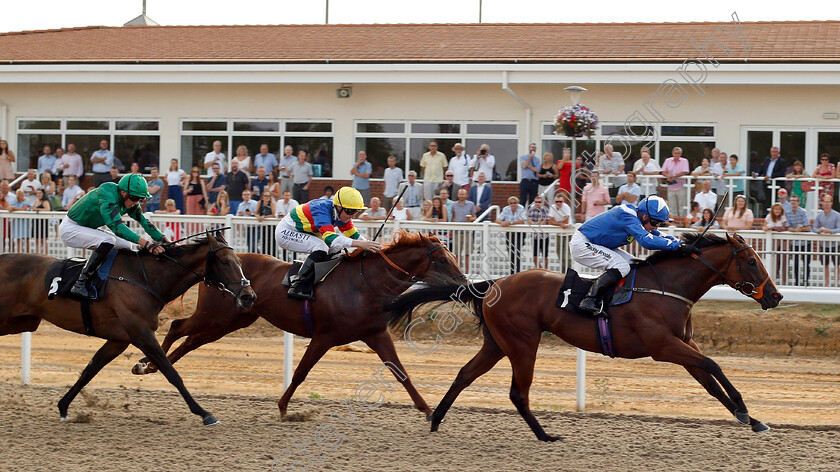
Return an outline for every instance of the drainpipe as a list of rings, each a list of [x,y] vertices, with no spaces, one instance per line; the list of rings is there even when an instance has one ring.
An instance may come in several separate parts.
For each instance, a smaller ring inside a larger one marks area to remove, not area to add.
[[[7,121],[8,107],[6,103],[0,100],[0,139],[9,140],[9,137],[7,133]]]
[[[525,108],[525,131],[526,145],[531,144],[531,120],[532,110],[530,105],[526,102],[509,87],[508,78],[508,71],[502,71],[502,89],[508,93]],[[521,180],[521,166],[517,164],[517,180]]]

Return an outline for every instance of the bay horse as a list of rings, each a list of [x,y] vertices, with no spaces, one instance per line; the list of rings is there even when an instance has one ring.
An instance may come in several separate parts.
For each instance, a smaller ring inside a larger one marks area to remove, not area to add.
[[[728,380],[717,363],[702,354],[693,337],[690,308],[713,286],[725,283],[759,302],[763,309],[775,308],[782,298],[754,249],[738,235],[724,237],[691,233],[681,237],[703,251],[699,256],[685,257],[669,251],[655,252],[639,267],[636,278],[636,287],[652,289],[648,293],[634,292],[630,302],[610,308],[614,355],[624,358],[651,357],[655,360],[681,365],[714,397],[718,399],[741,423],[750,424],[755,432],[770,430],[763,423],[750,417],[741,395]],[[540,441],[554,441],[561,438],[546,433],[530,410],[529,391],[533,378],[535,360],[542,332],[549,331],[570,344],[588,351],[601,352],[596,317],[581,315],[556,307],[556,298],[566,276],[539,269],[533,269],[500,279],[470,284],[468,288],[447,284],[410,291],[386,304],[391,327],[410,319],[414,308],[427,302],[456,300],[471,305],[485,336],[482,348],[461,370],[431,417],[431,431],[436,431],[458,394],[507,355],[514,373],[509,398]]]
[[[219,423],[214,416],[199,406],[186,389],[180,376],[168,361],[155,336],[160,310],[168,303],[202,280],[233,296],[239,306],[248,307],[254,303],[256,295],[243,274],[239,258],[221,236],[208,235],[179,246],[168,246],[161,256],[124,250],[116,255],[105,292],[101,300],[90,302],[91,322],[95,336],[106,340],[71,388],[58,403],[61,420],[66,420],[70,403],[101,369],[122,353],[132,343],[148,357],[158,362],[165,377],[180,393],[193,413],[200,416],[205,426]],[[35,331],[43,319],[68,331],[82,334],[86,333],[79,301],[64,297],[48,298],[45,288],[45,276],[48,269],[57,259],[39,254],[2,254],[0,260],[0,336],[28,331]],[[231,285],[239,285],[235,293],[230,289]]]
[[[248,309],[235,309],[216,292],[200,287],[196,311],[188,318],[173,321],[162,345],[165,352],[180,338],[187,336],[186,340],[169,354],[169,362],[174,363],[188,353],[227,334],[251,325],[260,317],[282,330],[312,339],[294,372],[291,384],[277,403],[281,416],[285,416],[290,399],[311,369],[331,347],[361,340],[377,353],[380,359],[397,369],[391,371],[408,393],[417,409],[429,416],[432,412],[412,383],[398,357],[381,304],[381,298],[398,295],[418,281],[443,278],[450,282],[465,279],[455,258],[435,236],[398,230],[394,233],[393,242],[384,246],[381,254],[358,251],[345,257],[325,281],[316,286],[317,301],[311,303],[311,325],[302,317],[302,301],[288,297],[282,282],[290,264],[262,254],[240,254],[243,269],[258,296],[257,302]],[[131,371],[140,375],[156,372],[156,363],[143,358]]]

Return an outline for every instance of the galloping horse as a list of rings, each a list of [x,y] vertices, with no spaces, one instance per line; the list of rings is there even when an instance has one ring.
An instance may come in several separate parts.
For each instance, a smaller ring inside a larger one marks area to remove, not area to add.
[[[285,415],[291,397],[311,369],[331,347],[361,340],[377,353],[383,362],[389,362],[404,375],[392,372],[408,393],[417,409],[430,416],[431,410],[412,384],[397,355],[381,305],[381,297],[398,295],[419,280],[445,277],[451,280],[464,278],[455,258],[436,237],[402,231],[394,232],[394,239],[379,255],[360,251],[345,257],[325,282],[316,287],[317,301],[311,304],[311,325],[302,316],[301,301],[287,297],[287,289],[281,284],[290,264],[268,256],[256,254],[241,254],[242,267],[260,298],[251,308],[233,311],[219,294],[201,286],[196,311],[188,318],[173,321],[163,344],[166,353],[176,340],[188,335],[186,340],[169,355],[169,361],[173,363],[188,353],[227,334],[250,325],[260,317],[282,330],[312,339],[294,373],[291,384],[278,402],[281,415]],[[143,358],[131,371],[137,374],[148,374],[158,369]]]
[[[683,239],[702,250],[702,255],[689,258],[662,251],[652,254],[638,270],[636,281],[638,287],[652,289],[648,292],[634,293],[630,303],[610,308],[614,354],[627,359],[651,356],[654,360],[680,364],[713,396],[719,400],[741,423],[750,424],[755,432],[767,431],[768,427],[750,416],[740,394],[724,375],[718,364],[702,354],[693,339],[690,309],[712,286],[725,283],[759,302],[764,310],[777,306],[782,298],[769,276],[756,252],[738,235],[723,237],[693,233],[683,235]],[[431,430],[436,431],[458,394],[507,355],[511,363],[513,375],[510,399],[540,441],[553,441],[561,438],[546,434],[530,410],[528,397],[541,333],[548,330],[574,346],[593,352],[601,352],[595,318],[574,313],[554,306],[558,292],[564,281],[564,275],[536,269],[496,280],[472,284],[469,290],[450,284],[411,291],[386,304],[385,309],[392,311],[388,320],[393,327],[411,316],[413,308],[424,303],[456,299],[471,304],[483,330],[484,343],[481,349],[462,369],[432,416]]]
[[[254,303],[256,295],[243,274],[238,257],[222,238],[208,234],[204,238],[179,246],[170,246],[163,255],[157,258],[146,252],[121,251],[115,258],[105,293],[101,300],[90,303],[91,322],[96,336],[107,340],[85,368],[76,382],[58,403],[61,419],[66,420],[69,405],[82,388],[105,366],[132,344],[157,363],[168,381],[177,388],[193,413],[201,417],[205,426],[219,423],[214,416],[199,406],[186,389],[180,376],[169,362],[155,337],[159,313],[165,304],[179,296],[192,286],[203,280],[232,295],[240,306],[247,307]],[[56,258],[34,254],[2,254],[0,260],[0,336],[36,330],[42,319],[71,332],[85,334],[80,302],[62,297],[49,300],[45,288],[45,274]],[[229,285],[240,285],[234,294]]]

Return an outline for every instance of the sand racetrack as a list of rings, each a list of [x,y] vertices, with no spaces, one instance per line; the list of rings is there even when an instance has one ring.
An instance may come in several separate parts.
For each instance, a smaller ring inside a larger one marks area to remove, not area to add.
[[[547,337],[538,356],[530,403],[548,433],[564,436],[565,442],[538,443],[508,399],[510,369],[506,359],[461,395],[437,433],[430,433],[422,415],[410,406],[408,396],[390,376],[393,391],[382,390],[385,403],[370,411],[347,407],[357,387],[369,381],[381,362],[374,353],[330,351],[296,393],[289,410],[298,421],[280,421],[275,403],[282,390],[282,337],[276,329],[260,323],[191,354],[175,365],[200,403],[223,422],[206,429],[161,375],[135,377],[127,372],[140,355],[133,348],[110,364],[70,406],[70,423],[60,423],[55,405],[102,342],[44,325],[33,335],[32,386],[19,385],[19,336],[0,337],[0,423],[5,431],[0,448],[0,470],[271,470],[293,470],[297,462],[307,470],[628,470],[840,470],[840,367],[836,308],[815,305],[794,307],[762,314],[748,312],[755,304],[700,303],[695,310],[696,337],[742,393],[751,414],[774,429],[758,435],[738,423],[680,367],[643,360],[611,360],[595,354],[588,355],[587,413],[574,413],[574,349]],[[479,343],[468,330],[443,339],[439,348],[427,356],[418,356],[397,339],[397,350],[417,388],[433,408],[462,366],[477,351]],[[188,315],[172,304],[161,320]],[[296,340],[295,359],[301,358],[306,340]],[[316,438],[333,447],[327,452],[314,445]],[[165,334],[169,322],[163,321],[158,334]],[[187,311],[194,305],[188,296]]]

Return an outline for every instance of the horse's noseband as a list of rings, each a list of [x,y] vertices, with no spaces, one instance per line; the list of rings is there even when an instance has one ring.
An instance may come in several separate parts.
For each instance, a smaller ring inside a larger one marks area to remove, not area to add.
[[[748,282],[745,277],[741,263],[738,257],[738,253],[745,250],[751,249],[751,246],[747,245],[737,249],[733,247],[731,250],[730,256],[725,269],[721,271],[713,267],[697,255],[691,256],[708,267],[719,275],[726,281],[730,283],[736,290],[745,295],[756,300],[760,300],[763,296],[764,288],[770,278],[769,274],[761,284],[757,286],[752,282]],[[739,275],[741,278],[741,282],[737,282],[725,275],[732,263],[733,259],[736,261]]]
[[[229,281],[227,282],[220,280],[213,269],[214,264],[216,261],[216,252],[225,249],[234,249],[226,245],[215,248],[209,250],[206,256],[206,265],[204,279],[204,283],[208,286],[214,286],[220,289],[223,293],[227,293],[238,300],[244,288],[251,285],[249,280],[242,274],[242,278],[238,281]],[[234,293],[227,285],[236,285],[240,285],[239,289]]]

